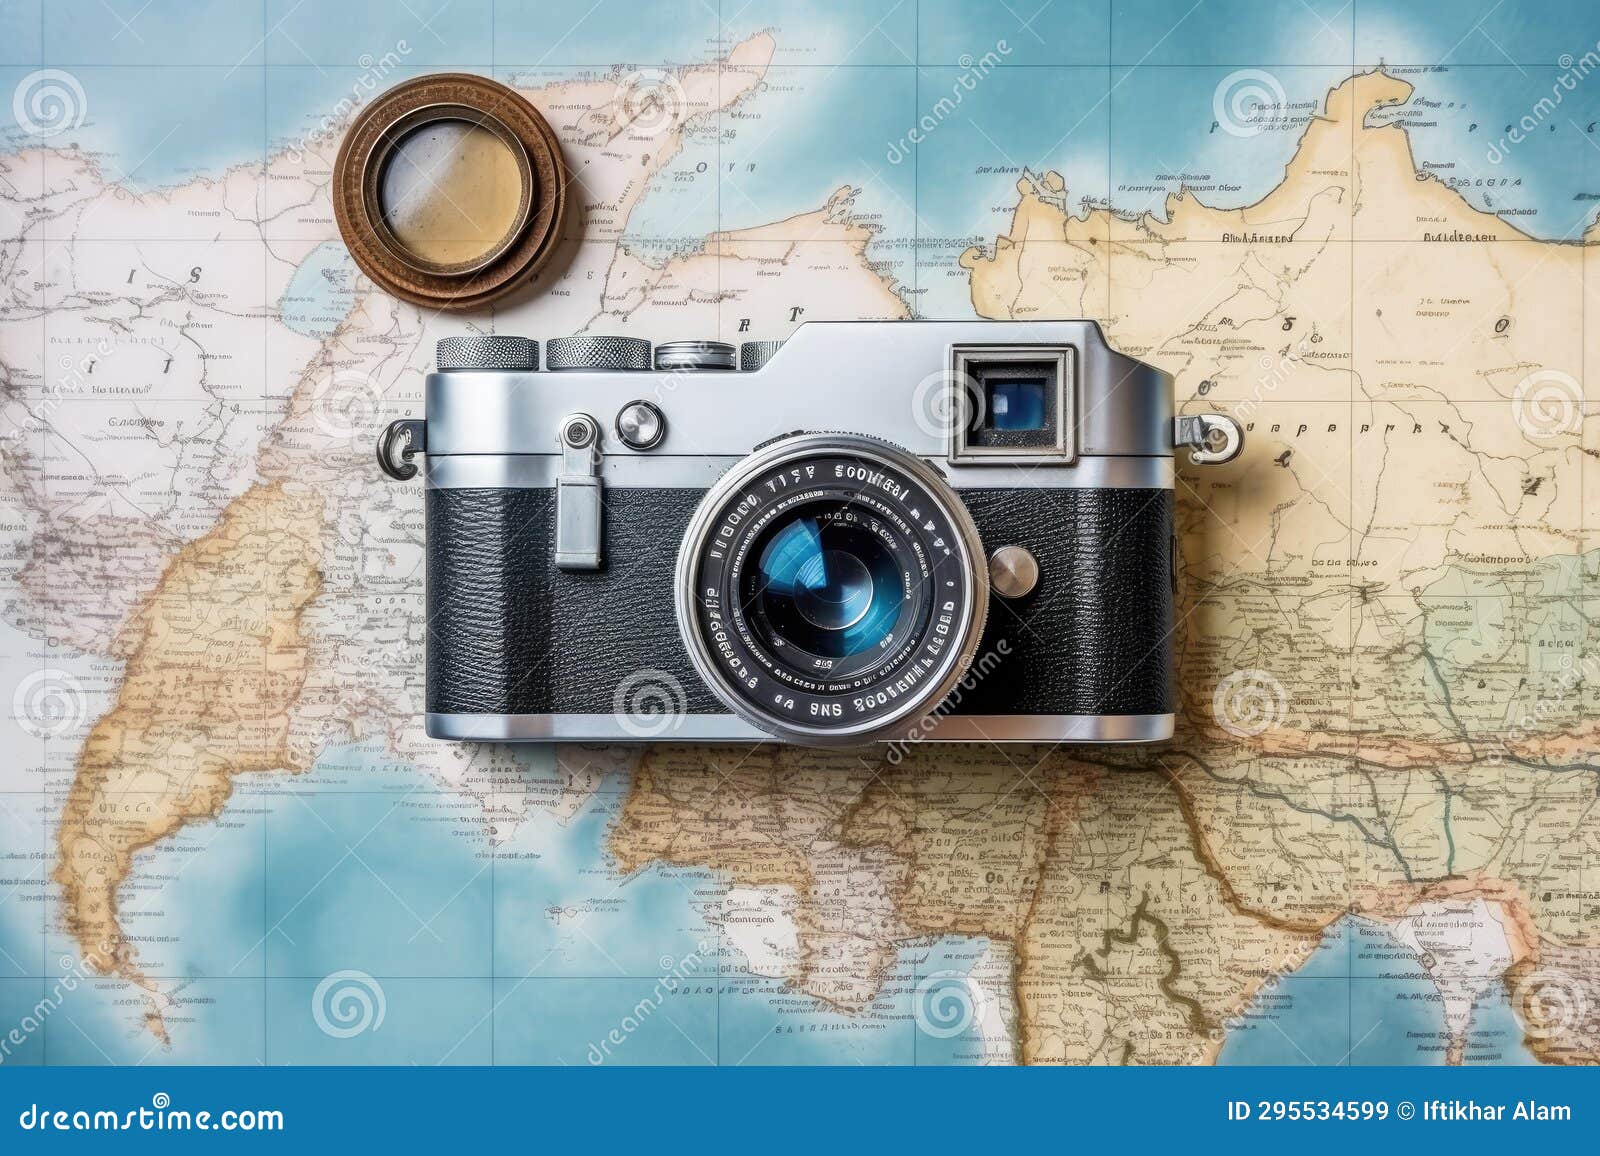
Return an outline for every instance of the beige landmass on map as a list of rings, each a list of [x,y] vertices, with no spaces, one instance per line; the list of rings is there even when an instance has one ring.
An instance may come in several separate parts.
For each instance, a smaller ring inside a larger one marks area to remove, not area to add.
[[[305,769],[291,756],[287,743],[289,708],[300,694],[309,668],[302,616],[319,591],[320,500],[310,491],[274,485],[254,488],[232,504],[214,531],[179,551],[136,621],[136,642],[115,704],[95,725],[78,758],[76,778],[60,819],[55,880],[61,886],[66,924],[91,968],[120,975],[154,992],[120,926],[117,894],[139,851],[172,834],[186,823],[216,817],[232,793],[235,777],[244,772]],[[151,1011],[152,1028],[161,1032],[159,1012]]]
[[[822,208],[777,222],[709,235],[699,251],[653,267],[623,250],[612,268],[613,282],[631,287],[614,298],[609,292],[605,320],[667,336],[690,319],[686,311],[716,306],[715,328],[726,340],[739,340],[739,329],[728,320],[749,318],[749,333],[786,334],[794,327],[796,307],[803,318],[900,319],[910,315],[904,300],[880,277],[861,275],[869,269],[867,249],[875,231],[853,217],[855,190],[847,185],[835,190]],[[816,301],[812,289],[826,284],[832,295],[824,302]]]
[[[274,370],[303,365],[319,348],[316,339],[267,321],[311,243],[290,240],[267,248],[256,223],[244,218],[262,181],[261,165],[242,165],[216,180],[198,180],[165,190],[130,191],[106,179],[96,158],[75,148],[32,148],[0,157],[0,226],[7,238],[1,271],[7,292],[0,302],[0,438],[5,476],[31,531],[19,537],[16,578],[28,627],[81,651],[126,658],[134,639],[125,631],[174,552],[210,530],[224,509],[256,482],[255,456],[270,422],[262,411]]]
[[[841,1006],[858,1007],[875,984],[846,961],[885,975],[899,936],[981,935],[1014,947],[1018,1058],[1031,1062],[1191,1062],[1215,1057],[1223,1029],[1263,985],[1304,960],[1330,924],[1354,911],[1427,937],[1445,909],[1462,946],[1433,978],[1450,999],[1487,973],[1514,989],[1543,966],[1573,1007],[1600,1007],[1595,921],[1582,874],[1600,852],[1600,823],[1566,766],[1593,755],[1593,691],[1561,682],[1559,656],[1596,643],[1592,627],[1569,610],[1594,539],[1583,516],[1588,449],[1580,426],[1584,247],[1535,241],[1417,171],[1404,129],[1367,118],[1411,96],[1405,82],[1374,72],[1334,88],[1272,193],[1247,209],[1214,210],[1187,194],[1169,198],[1164,219],[1066,211],[1066,182],[1055,173],[1024,177],[1009,232],[963,258],[979,313],[1002,319],[1097,317],[1114,345],[1173,371],[1184,410],[1229,409],[1251,425],[1248,454],[1226,469],[1181,471],[1185,571],[1179,739],[1163,752],[1127,755],[1025,748],[925,750],[898,768],[866,755],[650,750],[612,838],[624,867],[659,861],[713,866],[739,885],[784,885],[797,895],[798,986]],[[1534,1021],[1519,1007],[1542,1059],[1594,1060],[1600,1034],[1572,1015]],[[1282,691],[1255,704],[1267,717],[1230,718],[1212,698],[1221,678],[1238,669],[1264,670]],[[1519,410],[1518,385],[1537,373],[1555,380],[1566,420],[1543,425]],[[1506,723],[1543,691],[1548,708],[1514,741]],[[1459,1062],[1467,1032],[1457,1012],[1439,1049]],[[1570,758],[1548,764],[1529,756],[1540,743]]]

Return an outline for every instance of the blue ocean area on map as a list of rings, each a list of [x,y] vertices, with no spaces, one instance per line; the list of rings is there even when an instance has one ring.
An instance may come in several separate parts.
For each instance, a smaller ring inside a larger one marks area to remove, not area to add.
[[[26,914],[0,905],[0,1018],[19,1023],[68,980],[71,999],[40,1017],[40,1028],[5,1063],[453,1063],[797,1063],[960,1064],[981,1051],[980,1022],[951,1037],[917,1030],[911,1003],[922,977],[963,975],[986,950],[986,940],[950,937],[907,944],[868,1010],[850,1015],[788,990],[781,979],[749,974],[700,913],[722,886],[710,872],[654,867],[623,877],[604,845],[623,782],[612,782],[566,824],[535,811],[510,840],[489,851],[467,803],[368,746],[329,750],[317,768],[290,784],[246,787],[218,822],[187,832],[142,861],[126,914],[135,942],[181,944],[185,975],[160,978],[185,1004],[169,1021],[171,1048],[134,1029],[128,1013],[137,1004],[123,983],[84,977],[73,945],[51,927],[37,904]],[[326,976],[356,971],[381,983],[382,1023],[358,1035],[328,1035],[307,1012]],[[557,772],[532,757],[526,772],[533,781]],[[634,1027],[623,1022],[642,1001],[652,1006]]]
[[[1232,1027],[1218,1062],[1224,1064],[1400,1065],[1444,1062],[1447,1036],[1440,993],[1413,952],[1395,941],[1383,925],[1349,915],[1328,929],[1313,956],[1295,972],[1270,982]],[[1465,1057],[1467,1063],[1533,1063],[1501,983],[1495,982],[1481,995],[1474,1009]]]
[[[481,19],[481,51],[446,60],[426,33],[407,39],[391,5],[340,4],[336,19],[287,2],[269,6],[265,43],[250,6],[219,6],[199,31],[184,6],[155,6],[140,16],[139,35],[149,43],[205,35],[216,48],[203,62],[177,70],[139,63],[140,45],[110,22],[81,17],[18,30],[8,41],[11,83],[35,60],[71,57],[89,93],[93,116],[57,143],[77,143],[107,155],[114,174],[144,188],[180,182],[294,146],[361,83],[376,44],[407,43],[385,84],[444,65],[533,85],[628,63],[695,63],[759,30],[772,28],[779,47],[765,84],[723,140],[708,131],[692,136],[629,221],[628,236],[646,255],[693,247],[710,231],[763,224],[819,208],[841,184],[860,189],[855,210],[880,229],[871,255],[927,316],[969,313],[954,255],[1006,228],[1001,207],[1022,170],[1062,172],[1074,212],[1108,204],[1120,213],[1164,212],[1165,196],[1187,185],[1217,208],[1250,204],[1277,183],[1303,126],[1330,89],[1352,73],[1382,63],[1417,88],[1407,108],[1375,115],[1406,124],[1420,168],[1457,186],[1465,197],[1541,239],[1575,238],[1595,213],[1583,179],[1600,161],[1600,92],[1563,90],[1558,78],[1593,44],[1575,42],[1558,10],[1585,11],[1575,0],[1540,6],[1538,17],[1506,9],[1484,19],[1494,38],[1479,34],[1466,6],[1438,0],[1409,4],[1202,5],[1169,32],[1186,5],[1118,5],[1113,27],[1104,4],[1049,4],[1030,33],[1001,9],[944,0],[873,7],[840,2],[785,4],[777,14],[748,5],[722,25],[710,5],[685,19],[675,4],[631,6],[625,22],[596,15],[553,46],[544,42],[537,6],[499,4],[491,37],[486,3],[451,8],[454,45]],[[1212,97],[1221,79],[1244,68],[1269,68],[1287,96],[1290,122],[1242,139],[1217,129]],[[959,110],[896,164],[889,154],[931,105],[959,91]],[[1555,91],[1564,103],[1508,150],[1504,131]],[[998,63],[968,91],[959,84],[986,56]],[[708,175],[720,166],[735,178],[719,198]],[[1593,147],[1571,147],[1575,127]],[[116,115],[138,102],[140,117]],[[976,154],[992,161],[975,173]]]
[[[305,336],[325,338],[333,333],[348,314],[355,298],[356,269],[343,245],[327,242],[317,247],[297,268],[289,286],[277,304],[284,323]]]

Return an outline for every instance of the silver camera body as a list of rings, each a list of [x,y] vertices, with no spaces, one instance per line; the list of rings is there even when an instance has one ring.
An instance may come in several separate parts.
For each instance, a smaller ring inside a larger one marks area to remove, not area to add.
[[[426,384],[426,420],[394,422],[380,440],[379,461],[395,478],[415,475],[414,453],[425,452],[427,504],[427,733],[443,739],[565,741],[784,741],[823,746],[883,741],[1146,742],[1173,733],[1174,451],[1186,447],[1197,462],[1229,461],[1243,444],[1238,423],[1219,415],[1176,418],[1170,376],[1110,348],[1095,322],[914,322],[805,323],[782,345],[576,337],[545,342],[502,336],[446,339]]]

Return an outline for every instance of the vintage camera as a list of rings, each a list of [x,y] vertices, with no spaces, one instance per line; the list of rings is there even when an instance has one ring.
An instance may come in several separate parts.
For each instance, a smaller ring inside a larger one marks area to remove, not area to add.
[[[897,740],[1123,742],[1159,741],[1173,733],[1174,448],[1189,447],[1196,462],[1229,461],[1242,446],[1239,424],[1218,414],[1175,418],[1171,377],[1110,349],[1093,321],[808,323],[783,343],[649,342],[625,337],[564,337],[539,344],[506,335],[441,340],[426,386],[426,420],[393,422],[380,439],[379,462],[396,478],[416,475],[412,454],[426,452],[426,733],[455,740],[778,740],[818,746]]]

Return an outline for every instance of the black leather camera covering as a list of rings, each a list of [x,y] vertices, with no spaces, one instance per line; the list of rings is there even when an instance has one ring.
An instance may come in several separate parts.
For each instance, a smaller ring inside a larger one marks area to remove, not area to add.
[[[1028,547],[1041,566],[1036,591],[1016,603],[992,596],[983,642],[974,663],[975,672],[1003,638],[1008,649],[997,670],[953,692],[950,714],[1164,714],[1174,712],[1170,641],[1173,622],[1173,492],[1163,489],[1030,489],[960,491],[989,551],[1008,544]]]
[[[681,682],[688,714],[722,714],[728,710],[697,677],[680,639],[673,606],[677,548],[703,490],[607,488],[604,493],[604,567],[597,572],[558,570],[552,558],[556,493],[550,489],[430,489],[427,494],[427,708],[430,712],[508,714],[613,713],[617,688],[643,668],[663,671]],[[1165,490],[1095,489],[960,490],[988,551],[1003,545],[1026,545],[1040,562],[1041,576],[1036,592],[1017,604],[993,598],[979,663],[1004,639],[1009,650],[989,673],[958,693],[950,714],[1161,714],[1173,711],[1168,635],[1172,629],[1172,492]]]

